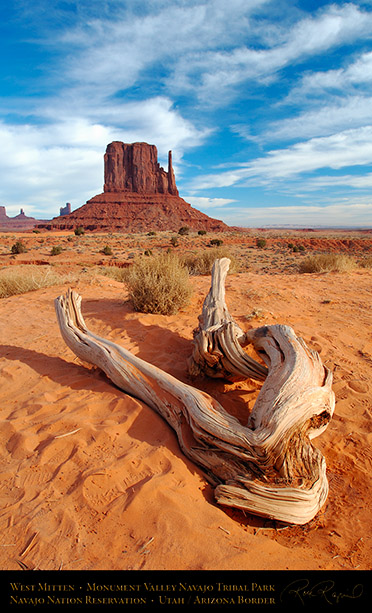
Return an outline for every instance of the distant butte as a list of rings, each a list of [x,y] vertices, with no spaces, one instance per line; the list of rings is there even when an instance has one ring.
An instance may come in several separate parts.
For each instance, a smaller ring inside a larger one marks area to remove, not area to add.
[[[108,145],[104,157],[104,192],[91,198],[87,203],[69,214],[57,217],[50,222],[37,226],[49,229],[72,229],[80,225],[88,230],[140,232],[152,230],[177,230],[184,225],[195,230],[204,229],[210,231],[223,231],[228,229],[227,225],[221,221],[211,218],[195,209],[179,196],[172,165],[172,152],[168,153],[168,169],[167,173],[159,164],[156,146],[145,143],[134,143],[130,144],[114,141]]]
[[[0,231],[7,231],[11,230],[18,231],[28,230],[34,227],[38,222],[35,218],[26,216],[22,207],[19,214],[14,217],[8,217],[5,206],[0,206]]]

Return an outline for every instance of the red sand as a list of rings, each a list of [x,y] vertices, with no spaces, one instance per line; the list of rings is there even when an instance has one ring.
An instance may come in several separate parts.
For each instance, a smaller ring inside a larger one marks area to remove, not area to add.
[[[229,309],[243,329],[274,323],[286,323],[314,349],[320,352],[323,362],[334,371],[335,414],[326,432],[314,441],[327,460],[330,493],[326,505],[312,522],[304,527],[282,526],[241,512],[220,508],[214,503],[212,487],[207,483],[200,469],[185,458],[170,427],[147,406],[115,388],[100,371],[79,362],[61,339],[52,300],[67,289],[67,285],[40,290],[0,300],[1,440],[1,506],[0,569],[20,569],[20,562],[30,568],[48,569],[371,569],[372,409],[371,405],[372,349],[371,272],[365,269],[347,273],[263,275],[253,271],[227,276],[226,298]],[[82,311],[89,328],[187,382],[186,360],[191,351],[191,339],[210,281],[209,277],[193,277],[195,291],[191,304],[175,317],[134,313],[121,283],[100,276],[93,282],[80,282],[77,287],[83,298]],[[214,395],[232,412],[244,401],[251,406],[258,390],[250,381],[231,385],[217,381],[198,380],[194,384]],[[254,309],[261,315],[255,319],[246,318]]]

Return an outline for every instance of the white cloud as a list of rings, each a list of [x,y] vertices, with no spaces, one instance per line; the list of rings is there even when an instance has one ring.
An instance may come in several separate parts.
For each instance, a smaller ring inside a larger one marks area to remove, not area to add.
[[[331,90],[343,94],[350,91],[350,86],[370,85],[372,78],[372,52],[367,52],[361,54],[356,60],[352,61],[349,65],[342,68],[325,71],[312,72],[305,74],[298,84],[294,87],[287,100],[298,99],[309,96],[310,97],[326,94]]]
[[[355,128],[362,127],[371,122],[372,96],[361,96],[356,95],[344,98],[340,98],[335,101],[322,101],[318,104],[312,104],[312,109],[301,113],[296,116],[287,118],[281,121],[269,123],[261,136],[260,140],[289,140],[331,135],[346,128]],[[244,130],[240,130],[240,134],[244,135]]]
[[[314,138],[304,142],[297,143],[285,149],[271,151],[266,157],[257,159],[246,168],[247,176],[256,175],[269,179],[289,177],[300,173],[312,171],[323,168],[339,169],[348,166],[372,164],[372,126],[364,126],[357,129],[347,130],[325,137]]]
[[[230,204],[237,201],[232,199],[220,198],[213,198],[193,196],[187,196],[187,195],[183,197],[188,202],[194,207],[198,208],[198,209],[203,211],[205,210],[225,207]]]
[[[246,81],[256,81],[269,84],[277,76],[277,72],[290,64],[293,65],[307,58],[356,40],[372,37],[372,15],[351,4],[339,6],[332,4],[313,16],[305,18],[289,26],[285,22],[281,25],[270,25],[269,47],[260,45],[256,48],[250,44],[250,39],[261,35],[262,40],[265,40],[264,28],[268,25],[257,22],[248,29],[243,40],[237,39],[233,49],[224,51],[205,48],[203,53],[186,52],[176,64],[171,78],[176,88],[190,90],[195,89],[200,100],[219,106],[223,106],[238,93],[234,87]]]
[[[310,179],[306,182],[306,190],[316,190],[328,187],[346,186],[357,189],[366,190],[372,189],[372,173],[368,173],[364,175],[354,175],[332,176],[326,176]]]
[[[64,68],[64,78],[71,86],[88,87],[101,89],[103,84],[107,95],[129,88],[146,75],[147,70],[158,72],[160,82],[164,79],[169,70],[178,63],[178,58],[185,58],[193,71],[193,58],[202,56],[207,50],[236,44],[236,38],[243,38],[250,29],[249,18],[251,12],[267,3],[270,0],[232,0],[227,8],[225,3],[220,0],[213,0],[209,2],[176,2],[150,3],[151,11],[145,12],[150,5],[144,1],[142,14],[135,14],[124,9],[118,10],[108,18],[95,18],[80,22],[78,26],[65,30],[60,40],[56,39],[55,44],[69,45],[72,51]],[[225,27],[228,10],[229,28]]]
[[[112,104],[97,104],[97,101],[86,101],[80,106],[68,99],[56,99],[52,104],[49,100],[43,112],[51,121],[62,126],[58,137],[76,140],[80,143],[82,138],[97,146],[102,146],[113,140],[122,140],[126,142],[144,141],[156,144],[160,153],[164,155],[171,149],[181,157],[185,149],[201,145],[211,132],[208,128],[198,128],[189,120],[185,119],[169,98],[159,96],[134,102],[118,101]],[[80,131],[74,128],[77,122],[80,124]],[[78,111],[78,120],[76,116],[76,107]],[[65,129],[70,126],[66,134]],[[93,125],[95,130],[91,132]]]
[[[0,125],[0,139],[5,146],[0,149],[0,200],[9,212],[19,212],[20,207],[24,208],[27,215],[49,218],[58,214],[60,206],[69,201],[79,207],[90,197],[102,190],[103,176],[102,153],[89,146],[82,144],[78,147],[59,145],[54,144],[52,134],[45,129],[40,129],[34,126],[11,126]]]
[[[192,189],[205,189],[213,187],[223,187],[237,184],[250,179],[252,184],[261,185],[278,182],[283,179],[294,178],[301,174],[325,168],[339,169],[343,167],[372,164],[372,126],[364,126],[364,127],[352,130],[348,130],[322,138],[315,138],[295,144],[285,149],[272,150],[264,157],[258,158],[237,168],[226,172],[198,177],[192,184]]]
[[[353,4],[331,4],[301,19],[299,10],[295,12],[296,18],[290,18],[290,9],[281,6],[283,18],[273,21],[261,18],[260,10],[273,2],[269,0],[216,0],[187,2],[173,0],[166,2],[142,2],[140,8],[134,3],[109,3],[99,11],[100,2],[85,3],[78,12],[79,19],[71,27],[68,20],[60,33],[46,40],[46,44],[63,53],[59,69],[53,72],[55,82],[77,92],[80,98],[107,98],[149,79],[153,88],[155,76],[158,91],[165,86],[169,95],[182,92],[194,95],[205,103],[225,106],[231,97],[237,95],[236,86],[247,81],[269,82],[284,67],[349,42],[372,37],[372,15]],[[266,18],[270,13],[269,6],[264,13]]]
[[[339,6],[335,4],[330,5],[324,9],[315,17],[307,17],[297,24],[294,29],[290,34],[287,44],[288,54],[294,57],[298,57],[308,54],[318,53],[339,45],[350,42],[356,39],[360,40],[365,37],[370,38],[372,33],[372,15],[360,9],[355,5],[350,3]]]
[[[67,108],[56,105],[49,113],[50,123],[38,125],[24,124],[10,126],[0,122],[0,201],[11,210],[25,208],[26,214],[47,217],[57,215],[60,206],[69,200],[74,208],[85,203],[87,199],[102,191],[103,179],[103,155],[107,144],[115,139],[129,142],[144,141],[157,145],[160,162],[162,157],[166,163],[168,150],[173,148],[174,166],[177,174],[184,149],[202,143],[209,131],[203,130],[199,131],[177,111],[173,109],[169,100],[160,98],[135,103],[117,105],[113,113],[121,113],[121,126],[100,123],[83,116],[67,114]],[[111,109],[108,113],[108,119],[114,119]]]

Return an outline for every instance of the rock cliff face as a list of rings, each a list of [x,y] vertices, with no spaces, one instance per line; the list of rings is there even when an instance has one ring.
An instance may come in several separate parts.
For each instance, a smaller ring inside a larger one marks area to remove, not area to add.
[[[168,160],[168,173],[159,165],[157,157],[157,149],[154,145],[150,145],[146,143],[138,143],[128,144],[116,141],[108,145],[104,156],[105,176],[104,192],[118,192],[125,191],[134,193],[153,194],[170,194],[178,196],[172,164],[172,155],[169,151]]]
[[[90,199],[86,204],[69,214],[58,217],[49,222],[38,226],[50,229],[72,229],[79,225],[88,230],[139,232],[154,230],[177,230],[183,225],[195,230],[220,231],[228,230],[228,226],[221,221],[213,219],[195,209],[179,196],[172,165],[172,155],[169,151],[167,173],[158,163],[156,146],[145,143],[128,144],[116,141],[107,146],[104,158],[104,192]]]
[[[66,203],[66,206],[60,208],[60,216],[62,216],[67,215],[71,213],[71,205],[70,203]]]

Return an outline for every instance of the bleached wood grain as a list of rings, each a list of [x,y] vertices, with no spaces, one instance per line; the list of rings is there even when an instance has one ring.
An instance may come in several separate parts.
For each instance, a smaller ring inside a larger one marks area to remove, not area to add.
[[[263,385],[251,414],[244,427],[210,395],[176,379],[167,373],[137,357],[118,345],[100,337],[88,330],[81,313],[81,297],[70,289],[67,294],[56,299],[55,306],[62,337],[71,350],[80,358],[101,368],[120,389],[140,399],[160,414],[175,431],[181,448],[187,457],[202,467],[208,479],[215,487],[215,498],[218,503],[244,509],[254,514],[294,524],[304,524],[313,518],[325,502],[328,492],[325,461],[321,453],[313,446],[311,440],[325,429],[333,413],[334,405],[331,373],[321,362],[318,354],[309,350],[288,326],[266,326],[244,333],[229,314],[225,302],[224,282],[230,262],[225,258],[216,261],[212,275],[211,290],[204,305],[198,333],[206,332],[207,342],[195,341],[202,359],[197,363],[194,353],[192,360],[200,373],[204,364],[208,364],[200,348],[217,347],[227,352],[219,376],[226,375],[264,379]],[[242,347],[251,342],[266,364],[266,368],[257,362],[249,360]]]

